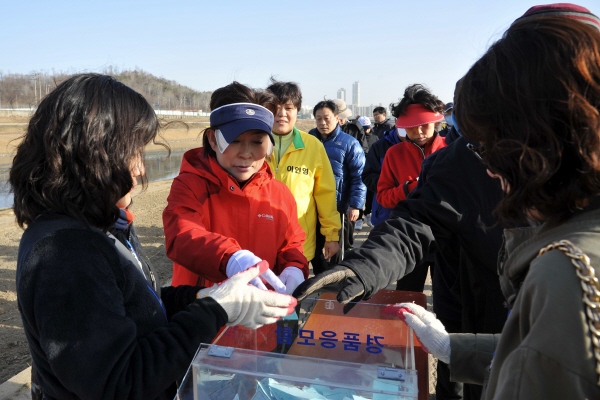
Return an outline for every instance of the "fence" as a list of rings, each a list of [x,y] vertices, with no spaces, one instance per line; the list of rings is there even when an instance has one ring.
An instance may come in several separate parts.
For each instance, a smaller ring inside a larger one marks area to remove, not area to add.
[[[210,116],[210,112],[196,111],[168,110],[155,110],[156,114],[165,118],[185,118],[202,117],[206,117]],[[10,109],[4,108],[0,110],[0,117],[28,117],[32,116],[35,111],[35,108],[22,108]]]

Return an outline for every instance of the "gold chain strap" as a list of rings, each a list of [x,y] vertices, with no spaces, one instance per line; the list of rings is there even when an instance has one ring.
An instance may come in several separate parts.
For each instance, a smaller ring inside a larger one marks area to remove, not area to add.
[[[562,240],[551,244],[541,249],[538,253],[539,256],[551,250],[556,249],[560,250],[571,259],[572,264],[575,266],[577,275],[581,281],[581,286],[583,290],[583,301],[585,305],[587,318],[592,340],[596,362],[596,372],[599,376],[598,383],[600,386],[600,285],[598,280],[595,275],[595,270],[591,265],[589,257],[571,242],[566,240]]]

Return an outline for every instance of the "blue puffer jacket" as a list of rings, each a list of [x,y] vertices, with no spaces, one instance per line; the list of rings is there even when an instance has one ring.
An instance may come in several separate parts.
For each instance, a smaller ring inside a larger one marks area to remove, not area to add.
[[[394,129],[387,131],[383,134],[383,138],[374,143],[370,149],[366,157],[366,161],[364,170],[362,174],[362,179],[368,189],[376,193],[377,191],[377,185],[381,171],[383,161],[386,153],[390,147],[400,142],[400,139],[396,131],[396,127]],[[372,204],[371,221],[374,226],[389,218],[392,209],[385,208],[377,202],[376,196],[374,196]]]
[[[366,187],[361,180],[361,176],[365,163],[365,156],[361,144],[353,137],[343,132],[338,124],[334,131],[324,140],[316,128],[312,129],[309,133],[317,138],[322,142],[324,146],[332,167],[336,182],[336,189],[337,207],[339,212],[346,212],[349,207],[360,209],[364,208],[366,196]]]

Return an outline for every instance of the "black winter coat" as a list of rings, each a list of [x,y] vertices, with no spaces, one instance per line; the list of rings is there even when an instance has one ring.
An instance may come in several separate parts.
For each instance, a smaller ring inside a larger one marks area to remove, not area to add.
[[[487,175],[485,166],[466,148],[466,140],[461,137],[445,148],[440,150],[421,173],[418,186],[407,199],[398,203],[388,220],[376,226],[370,233],[368,240],[360,247],[347,254],[341,264],[351,268],[361,279],[365,286],[365,297],[369,298],[379,290],[398,280],[413,269],[427,254],[434,253],[443,258],[445,266],[455,266],[444,273],[444,284],[462,307],[462,332],[483,333],[496,333],[501,331],[507,315],[497,273],[497,260],[502,241],[502,230],[492,214],[502,196],[499,182]],[[436,260],[436,275],[439,269]]]
[[[346,133],[358,140],[365,154],[368,152],[370,145],[366,134],[361,124],[356,120],[348,120],[344,125],[340,125],[341,130]]]
[[[46,399],[110,399],[119,398],[138,399],[173,398],[174,383],[184,375],[200,343],[210,343],[218,331],[227,321],[227,314],[220,305],[210,298],[195,300],[197,289],[189,287],[163,288],[159,297],[129,256],[116,249],[115,239],[81,221],[61,216],[40,216],[24,231],[19,248],[16,281],[19,308],[33,361],[35,373],[33,378],[41,387]]]
[[[379,139],[383,138],[385,132],[389,131],[390,130],[396,130],[395,123],[395,119],[392,117],[387,117],[383,122],[379,123],[374,123],[372,129],[372,133],[376,135]]]

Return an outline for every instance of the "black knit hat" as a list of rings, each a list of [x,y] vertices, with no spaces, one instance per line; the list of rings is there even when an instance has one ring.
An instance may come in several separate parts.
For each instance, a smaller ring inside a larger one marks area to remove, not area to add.
[[[600,31],[600,18],[590,12],[587,8],[569,3],[553,3],[555,4],[540,5],[534,6],[527,10],[524,15],[518,18],[515,22],[520,21],[534,17],[547,16],[561,16],[578,20],[595,27]]]

